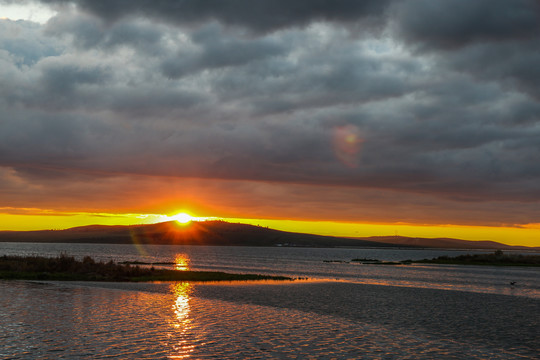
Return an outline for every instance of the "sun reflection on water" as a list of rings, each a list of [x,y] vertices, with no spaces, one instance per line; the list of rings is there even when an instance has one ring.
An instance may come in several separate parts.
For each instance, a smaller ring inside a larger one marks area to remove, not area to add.
[[[185,359],[189,358],[195,347],[192,341],[189,341],[189,334],[192,330],[193,326],[190,316],[190,295],[192,291],[192,284],[183,282],[181,283],[176,283],[171,285],[171,290],[175,297],[175,301],[172,307],[175,315],[175,318],[172,324],[176,331],[176,333],[179,338],[177,342],[173,346],[175,353],[168,356],[171,359]]]
[[[190,269],[190,261],[189,257],[185,254],[177,254],[175,257],[175,270],[184,271],[186,271]]]

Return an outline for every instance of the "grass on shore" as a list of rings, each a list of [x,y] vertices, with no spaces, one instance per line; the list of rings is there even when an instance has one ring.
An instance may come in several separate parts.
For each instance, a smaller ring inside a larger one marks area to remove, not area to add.
[[[256,280],[294,280],[287,277],[250,274],[235,274],[220,272],[194,271],[186,271],[162,269],[134,266],[127,264],[117,264],[112,261],[106,262],[97,262],[89,256],[84,257],[82,261],[76,260],[74,257],[62,254],[57,257],[51,258],[36,256],[0,256],[0,279],[41,280],[76,281],[104,281],[127,282],[172,281],[215,281]]]

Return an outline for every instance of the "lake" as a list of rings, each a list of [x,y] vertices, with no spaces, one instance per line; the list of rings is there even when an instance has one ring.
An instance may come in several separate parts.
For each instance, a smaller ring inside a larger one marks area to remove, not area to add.
[[[148,283],[144,284],[0,281],[0,343],[7,344],[0,349],[0,357],[13,359],[56,358],[243,359],[434,359],[509,359],[536,358],[540,356],[540,268],[439,265],[366,265],[340,262],[358,258],[372,258],[388,261],[430,258],[443,255],[454,256],[472,251],[380,249],[340,249],[178,246],[0,243],[0,255],[8,254],[56,256],[62,252],[81,258],[87,254],[98,260],[158,262],[175,262],[188,269],[283,275],[310,279],[306,281],[250,283]]]

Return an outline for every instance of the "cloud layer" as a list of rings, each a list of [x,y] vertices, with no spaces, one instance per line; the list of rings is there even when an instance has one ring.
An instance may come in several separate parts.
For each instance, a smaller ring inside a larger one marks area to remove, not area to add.
[[[68,197],[84,199],[85,187],[104,195],[91,201],[94,209],[113,207],[107,198],[119,202],[134,194],[129,184],[137,183],[153,197],[167,196],[156,188],[197,178],[214,199],[199,195],[201,207],[220,209],[235,208],[261,216],[446,223],[519,224],[540,222],[540,69],[540,4],[536,1],[426,1],[219,1],[215,0],[149,1],[41,0],[58,12],[45,24],[0,19],[0,195],[6,206],[33,207],[36,200],[44,206],[84,208],[84,201],[55,201],[65,188]],[[197,201],[184,193],[176,195],[175,201]]]

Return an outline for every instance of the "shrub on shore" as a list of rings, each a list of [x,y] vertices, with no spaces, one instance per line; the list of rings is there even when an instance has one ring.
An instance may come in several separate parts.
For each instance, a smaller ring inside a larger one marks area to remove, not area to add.
[[[56,257],[50,258],[38,256],[0,256],[0,279],[56,280],[93,281],[211,281],[234,280],[292,280],[285,277],[250,274],[234,274],[219,272],[185,271],[149,268],[148,267],[132,266],[128,264],[117,264],[112,261],[106,262],[96,262],[93,258],[86,256],[80,261],[63,253]]]

